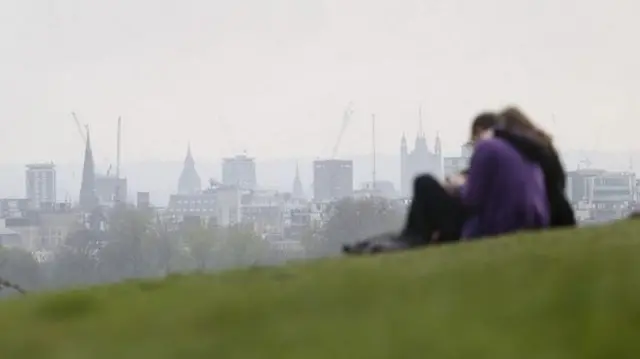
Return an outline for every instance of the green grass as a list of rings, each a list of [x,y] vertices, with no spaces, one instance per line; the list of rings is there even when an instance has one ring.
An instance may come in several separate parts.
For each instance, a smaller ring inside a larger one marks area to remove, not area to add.
[[[29,296],[0,303],[0,357],[10,359],[167,359],[232,358],[236,359],[291,358],[317,359],[438,358],[506,359],[551,358],[637,358],[640,354],[640,236],[640,220],[606,227],[530,235],[367,258],[336,259],[277,268],[244,270],[215,275],[174,276],[162,281],[138,281],[77,291]]]

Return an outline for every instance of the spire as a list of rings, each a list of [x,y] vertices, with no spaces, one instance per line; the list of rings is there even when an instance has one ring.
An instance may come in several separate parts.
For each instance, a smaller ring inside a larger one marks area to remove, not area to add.
[[[98,204],[98,200],[95,191],[95,166],[92,152],[90,135],[87,127],[87,134],[85,152],[84,156],[83,171],[79,200],[81,208],[84,210],[89,211],[93,210]]]
[[[195,162],[192,155],[190,143],[188,145],[187,154],[185,158],[184,163],[183,169],[179,179],[178,190],[178,194],[195,194],[200,192],[202,188],[201,185],[201,180],[199,175],[195,167]]]
[[[302,184],[299,173],[299,167],[297,162],[296,161],[296,166],[295,177],[293,185],[293,190],[292,194],[294,198],[296,198],[300,199],[304,198],[304,192]]]
[[[425,154],[430,153],[428,148],[425,133],[424,135],[422,116],[422,107],[420,104],[419,109],[419,114],[418,132],[416,136],[414,147],[414,151],[418,153]]]
[[[441,141],[439,134],[439,130],[436,135],[435,144],[435,154],[441,156],[442,152],[442,148]]]
[[[191,147],[190,142],[188,142],[188,146],[187,153],[184,164],[186,165],[195,167],[195,162],[192,155]]]

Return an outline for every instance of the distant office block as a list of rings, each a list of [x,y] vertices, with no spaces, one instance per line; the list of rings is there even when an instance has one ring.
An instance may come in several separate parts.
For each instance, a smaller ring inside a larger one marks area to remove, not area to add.
[[[31,164],[27,165],[26,176],[26,194],[32,205],[38,209],[54,206],[56,202],[57,183],[55,165],[51,163],[49,164]]]
[[[353,195],[353,161],[349,160],[333,160],[318,160],[313,162],[313,173],[314,183],[313,188],[315,201],[326,201],[339,199]]]
[[[241,155],[230,158],[224,158],[222,166],[222,182],[224,185],[233,186],[244,189],[256,189],[257,185],[257,181],[255,160],[245,155]]]
[[[150,193],[148,192],[138,192],[137,195],[137,201],[136,199],[137,208],[142,209],[146,209],[150,208],[151,204],[150,203]]]

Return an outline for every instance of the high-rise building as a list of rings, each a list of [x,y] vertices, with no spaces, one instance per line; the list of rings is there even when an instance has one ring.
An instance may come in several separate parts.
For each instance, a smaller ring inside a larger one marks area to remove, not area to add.
[[[33,207],[38,209],[43,208],[54,208],[56,201],[56,193],[57,189],[56,178],[56,171],[54,163],[48,164],[31,164],[27,165],[26,176],[26,195]]]
[[[230,186],[235,186],[242,189],[248,189],[252,190],[257,188],[257,181],[255,160],[245,155],[239,155],[237,156],[223,159],[222,170],[222,184]]]
[[[342,160],[333,159],[329,160],[318,160],[313,162],[313,177],[314,201],[326,201],[336,200],[353,195],[353,161],[349,160]]]

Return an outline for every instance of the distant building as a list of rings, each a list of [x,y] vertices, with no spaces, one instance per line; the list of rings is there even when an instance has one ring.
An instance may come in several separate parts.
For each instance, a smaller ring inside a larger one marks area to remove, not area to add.
[[[637,199],[637,179],[635,173],[627,172],[611,172],[603,170],[591,169],[581,169],[574,171],[567,172],[567,195],[575,208],[581,211],[589,211],[589,218],[598,221],[606,221],[621,218],[627,215],[635,206]]]
[[[56,193],[57,189],[55,164],[52,163],[48,164],[31,164],[27,165],[26,176],[26,193],[27,197],[31,202],[32,206],[37,209],[53,206],[56,202]]]
[[[356,195],[363,197],[371,196],[382,197],[389,199],[393,199],[398,197],[398,194],[394,185],[391,181],[376,181],[375,183],[369,182],[362,183],[360,190],[357,191]]]
[[[446,177],[455,174],[459,173],[468,168],[469,163],[471,155],[471,149],[467,146],[463,146],[461,149],[461,156],[443,157],[443,176]]]
[[[33,217],[21,217],[17,218],[4,218],[5,227],[17,233],[20,237],[20,241],[13,244],[16,247],[29,251],[35,250],[38,246],[40,242],[38,219]]]
[[[210,224],[222,226],[230,226],[241,222],[241,193],[236,187],[230,187],[222,186],[217,188],[208,190],[197,194],[178,194],[170,196],[169,204],[167,209],[170,216],[177,222],[189,221],[194,218],[198,218],[200,222]]]
[[[35,248],[32,250],[53,250],[63,244],[66,240],[69,234],[79,226],[80,220],[78,214],[70,211],[59,210],[59,211],[48,213],[42,213],[38,215],[39,238],[39,242],[35,243]]]
[[[257,188],[257,180],[255,160],[245,155],[239,155],[237,156],[223,159],[222,168],[222,184],[229,186],[236,186],[242,189],[248,189],[252,190]]]
[[[0,218],[11,218],[24,217],[27,213],[32,207],[30,199],[23,198],[17,199],[8,198],[6,199],[0,199]]]
[[[138,192],[137,194],[136,205],[138,209],[148,209],[151,207],[150,198],[150,193],[148,192]]]
[[[282,234],[284,226],[284,218],[285,204],[290,198],[289,194],[284,195],[275,191],[263,190],[261,191],[250,191],[244,194],[241,200],[242,222],[251,226],[256,233]]]
[[[197,216],[198,217],[217,217],[217,197],[215,193],[201,193],[197,194],[182,194],[170,195],[169,204],[167,208],[170,212],[179,217]]]
[[[200,193],[202,190],[202,186],[200,177],[195,167],[195,162],[192,155],[190,146],[189,145],[186,157],[184,163],[183,169],[179,178],[178,189],[178,194],[183,195],[192,195]]]
[[[95,190],[99,203],[106,206],[112,206],[116,203],[125,203],[127,200],[127,178],[119,178],[112,176],[95,176]]]
[[[20,234],[15,231],[11,229],[6,227],[4,219],[0,219],[0,247],[9,248],[22,248],[23,246]]]
[[[320,202],[336,200],[353,195],[353,161],[349,160],[342,160],[332,159],[330,160],[317,160],[313,162],[313,184],[314,194],[313,199]]]
[[[407,197],[412,196],[413,188],[413,181],[416,176],[423,174],[431,174],[442,179],[442,169],[443,165],[442,160],[442,150],[439,135],[436,136],[434,150],[432,153],[427,144],[426,137],[422,129],[422,124],[420,123],[413,150],[409,151],[406,138],[403,134],[401,141],[401,195]]]
[[[19,242],[12,238],[13,246],[29,251],[53,250],[63,244],[70,232],[79,227],[81,214],[71,211],[71,206],[58,206],[47,211],[38,210],[28,212],[26,216],[20,217],[8,217],[0,220],[0,226],[8,229],[16,233],[19,238]]]

